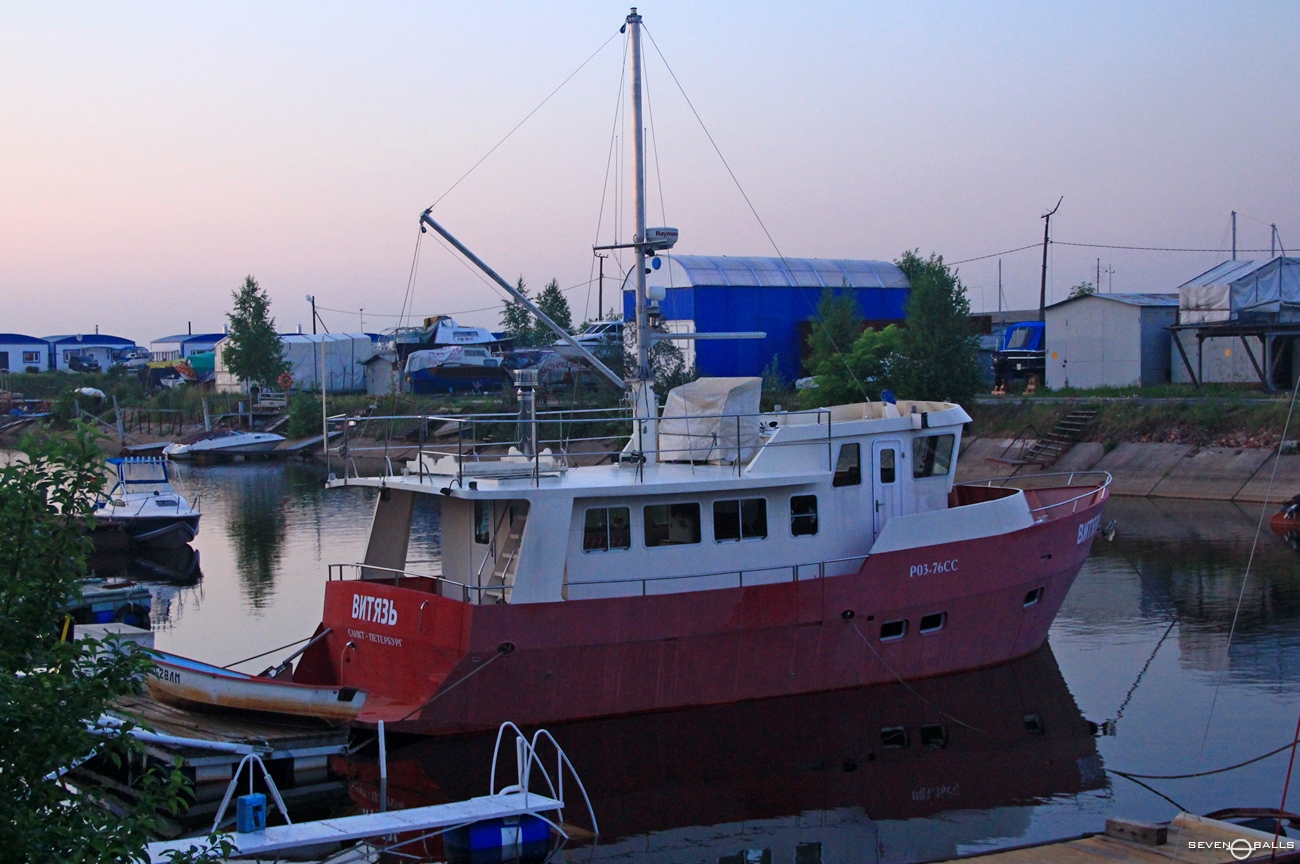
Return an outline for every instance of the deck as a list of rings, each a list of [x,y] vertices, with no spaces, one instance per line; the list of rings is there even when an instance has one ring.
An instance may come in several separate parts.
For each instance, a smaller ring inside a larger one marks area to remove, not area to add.
[[[1189,864],[1235,864],[1240,861],[1266,861],[1272,856],[1272,835],[1226,822],[1185,813],[1181,813],[1166,826],[1144,826],[1152,829],[1164,827],[1163,840],[1159,842],[1152,831],[1123,827],[1137,824],[1108,820],[1107,833],[961,857],[961,861],[977,861],[981,864],[1122,864],[1169,864],[1174,861]],[[1280,837],[1279,844],[1296,843],[1292,848],[1280,848],[1274,860],[1281,862],[1300,860],[1300,842]],[[1242,841],[1267,844],[1240,858],[1245,850]],[[1237,844],[1237,856],[1228,848],[1235,840]],[[1130,839],[1144,834],[1148,835],[1142,839]]]

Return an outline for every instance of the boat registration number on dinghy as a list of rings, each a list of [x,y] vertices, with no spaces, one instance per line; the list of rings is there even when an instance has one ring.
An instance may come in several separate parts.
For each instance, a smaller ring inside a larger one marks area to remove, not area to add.
[[[955,572],[958,568],[958,559],[955,558],[942,561],[928,562],[911,565],[909,577],[933,575],[943,573]]]

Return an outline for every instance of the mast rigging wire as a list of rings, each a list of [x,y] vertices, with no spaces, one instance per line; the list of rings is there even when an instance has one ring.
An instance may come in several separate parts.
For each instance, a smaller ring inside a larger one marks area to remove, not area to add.
[[[641,26],[688,106],[761,229],[780,259],[789,277],[793,287],[799,287],[785,256],[772,236],[716,142],[666,59],[649,29],[643,22]],[[822,325],[822,332],[849,374],[858,390],[866,401],[871,401],[862,382],[858,378],[846,356],[829,332],[816,309],[814,307],[814,316]]]
[[[456,188],[500,147],[591,61],[618,35],[617,31],[607,39],[522,119],[460,177],[427,209],[432,210]]]

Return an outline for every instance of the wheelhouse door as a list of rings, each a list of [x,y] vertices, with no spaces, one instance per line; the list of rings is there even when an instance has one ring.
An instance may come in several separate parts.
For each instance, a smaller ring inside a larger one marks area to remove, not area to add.
[[[872,447],[872,485],[874,504],[874,529],[877,537],[890,518],[902,514],[902,441],[895,439],[873,441]]]

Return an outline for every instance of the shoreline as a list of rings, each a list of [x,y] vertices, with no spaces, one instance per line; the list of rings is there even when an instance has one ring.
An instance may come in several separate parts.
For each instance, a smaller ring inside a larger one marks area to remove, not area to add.
[[[1062,472],[1108,471],[1112,476],[1111,494],[1131,497],[1174,498],[1280,504],[1300,492],[1300,454],[1278,456],[1277,448],[1200,447],[1186,444],[1124,442],[1110,448],[1099,442],[1078,442],[1050,467],[1020,466],[997,460],[1004,454],[1014,457],[1016,450],[1008,451],[1014,439],[972,437],[963,441],[956,472],[957,483],[980,479]]]

